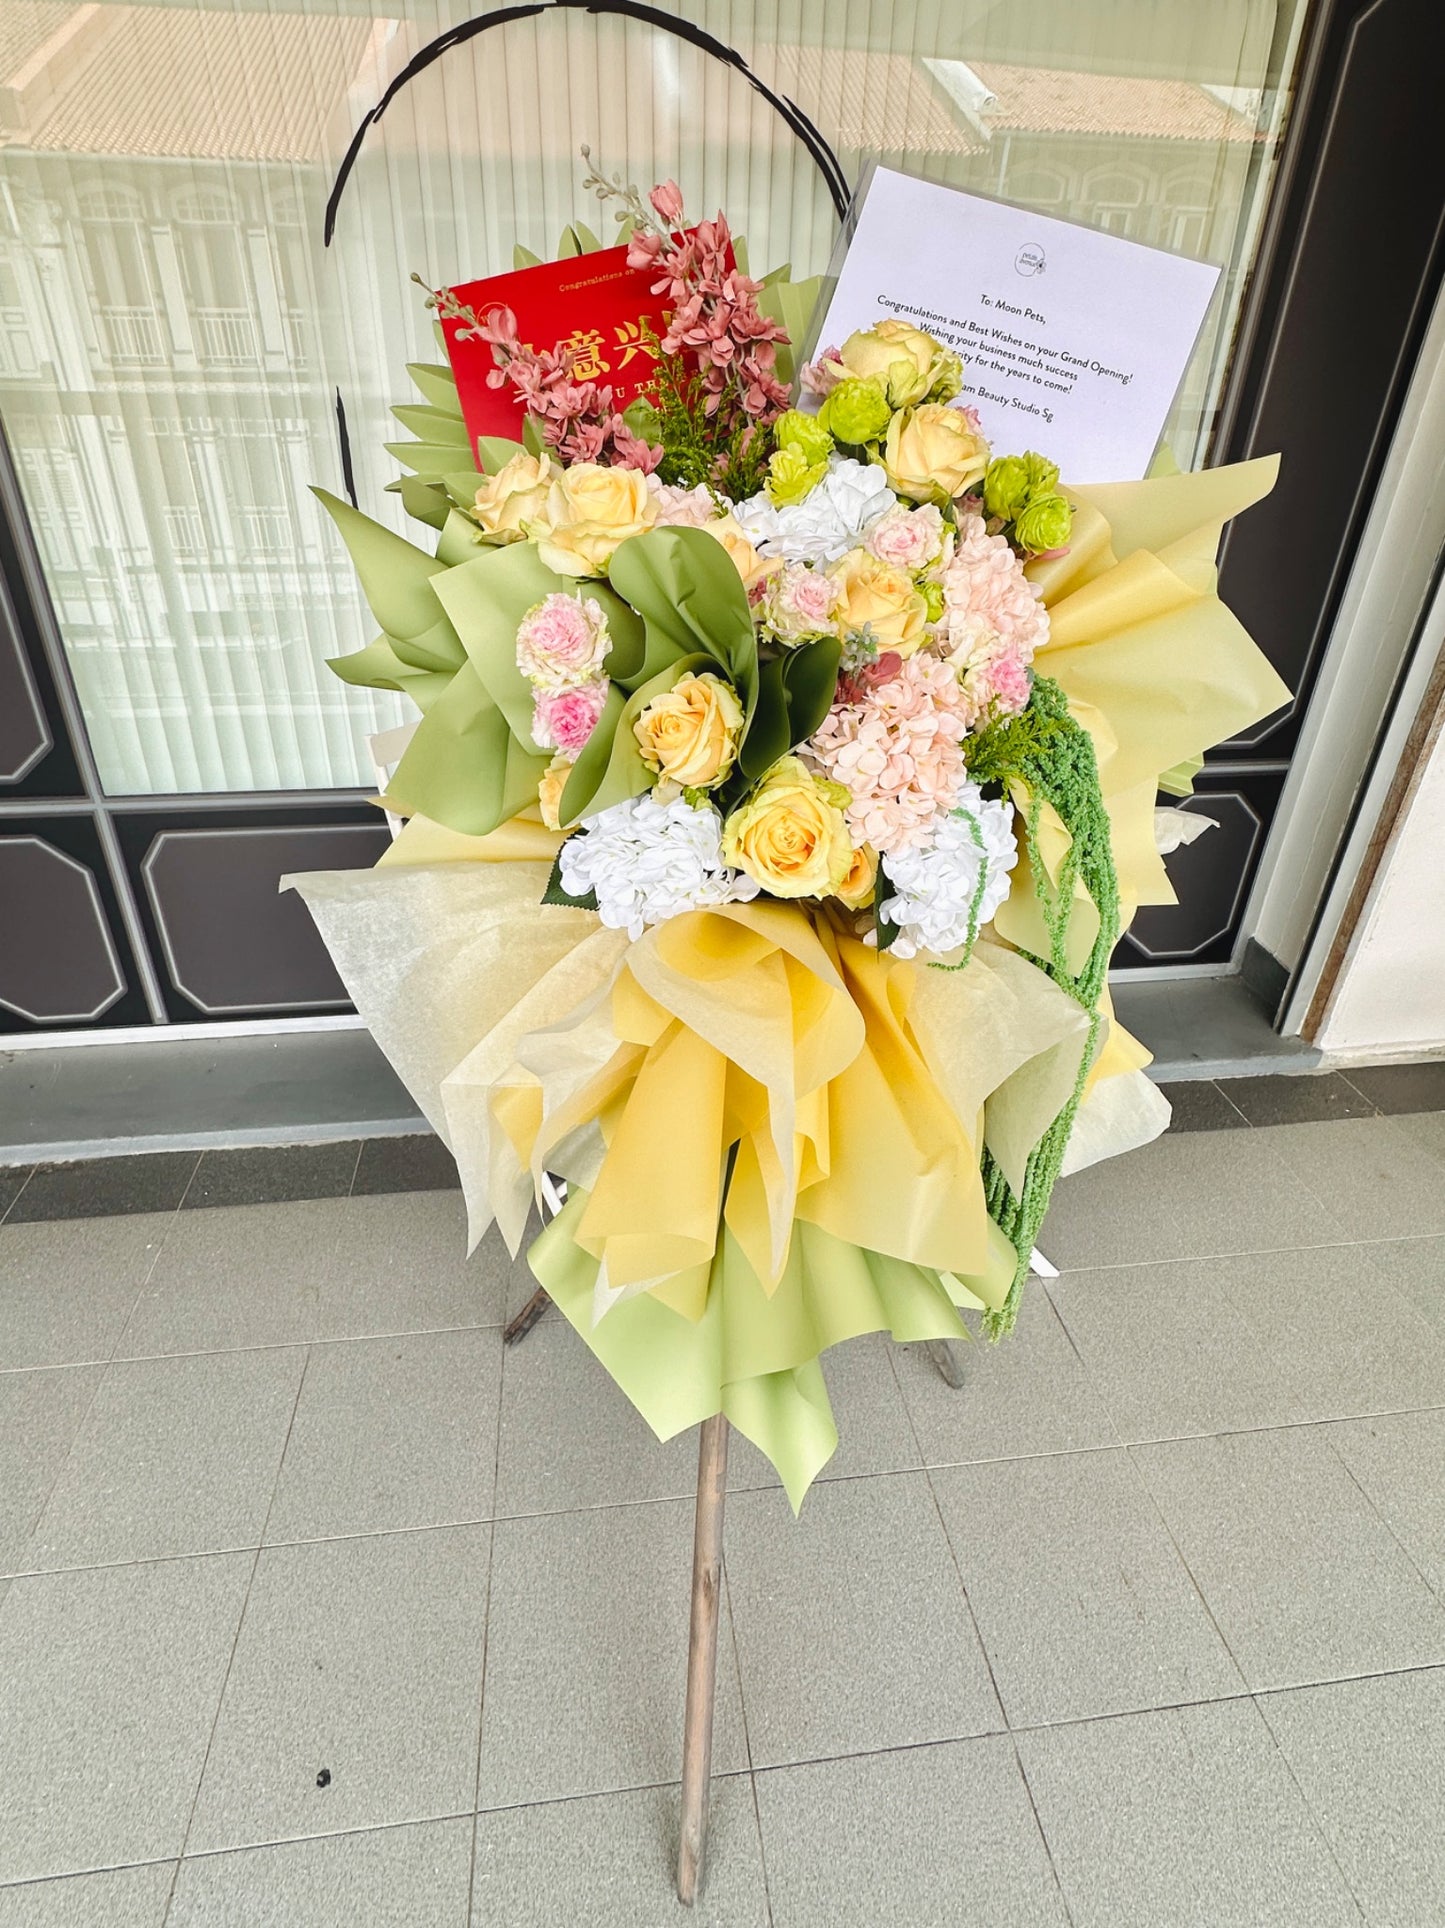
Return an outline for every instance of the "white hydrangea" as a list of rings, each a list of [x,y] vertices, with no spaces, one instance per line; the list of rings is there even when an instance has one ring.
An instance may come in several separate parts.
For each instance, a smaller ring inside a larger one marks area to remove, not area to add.
[[[777,506],[764,491],[736,506],[733,515],[759,553],[765,556],[781,555],[788,561],[836,561],[859,543],[863,528],[895,506],[897,500],[880,467],[835,455],[829,459],[828,473],[801,502]]]
[[[758,894],[757,881],[724,865],[721,852],[722,818],[711,805],[694,806],[679,795],[666,802],[647,792],[583,820],[579,830],[563,844],[560,857],[561,885],[569,896],[582,897],[595,890],[602,923],[640,939],[646,925],[661,922],[684,911],[749,900]]]
[[[1018,857],[1009,804],[985,799],[976,783],[964,782],[951,813],[940,814],[925,841],[882,858],[880,868],[895,895],[881,900],[882,917],[899,928],[889,955],[908,959],[922,952],[944,954],[965,945],[974,932],[990,921],[1009,894],[1010,874]],[[984,878],[982,896],[978,897],[981,872]]]

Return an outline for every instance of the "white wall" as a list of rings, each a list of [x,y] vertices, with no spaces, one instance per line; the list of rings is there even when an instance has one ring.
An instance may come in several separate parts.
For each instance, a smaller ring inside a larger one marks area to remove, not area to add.
[[[1396,823],[1316,1041],[1327,1053],[1382,1056],[1445,1049],[1445,735],[1439,728],[1445,708],[1436,704],[1432,742],[1428,740],[1419,759],[1413,791]]]
[[[1241,940],[1252,937],[1298,978],[1282,1028],[1296,1032],[1310,1003],[1370,841],[1429,673],[1431,652],[1412,650],[1445,536],[1445,302],[1437,301],[1328,644],[1280,805],[1247,911]],[[1373,777],[1367,781],[1370,758],[1404,670],[1404,680]],[[1316,928],[1315,916],[1323,899],[1325,911]]]

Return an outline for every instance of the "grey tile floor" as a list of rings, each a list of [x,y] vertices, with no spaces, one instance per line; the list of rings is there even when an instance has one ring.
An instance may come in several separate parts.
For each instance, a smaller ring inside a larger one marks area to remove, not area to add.
[[[1445,1923],[1445,1115],[1355,1116],[1184,1133],[1063,1185],[1042,1241],[1064,1276],[1033,1292],[1013,1342],[969,1348],[963,1389],[950,1392],[922,1351],[860,1340],[828,1361],[845,1445],[795,1523],[764,1460],[738,1440],[731,1470],[710,1872],[694,1919],[723,1927],[1312,1928]],[[504,1357],[499,1326],[529,1285],[492,1240],[466,1263],[459,1196],[424,1191],[0,1225],[0,1928],[652,1928],[685,1920],[672,1895],[694,1461],[692,1439],[658,1445],[555,1314]]]

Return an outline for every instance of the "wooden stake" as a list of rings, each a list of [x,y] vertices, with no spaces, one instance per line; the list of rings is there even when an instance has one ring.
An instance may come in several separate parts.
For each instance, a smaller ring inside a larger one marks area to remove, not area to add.
[[[676,1886],[681,1903],[693,1905],[703,1873],[707,1836],[719,1618],[724,1510],[729,1429],[727,1419],[720,1414],[703,1421],[700,1431],[682,1774],[681,1832]]]

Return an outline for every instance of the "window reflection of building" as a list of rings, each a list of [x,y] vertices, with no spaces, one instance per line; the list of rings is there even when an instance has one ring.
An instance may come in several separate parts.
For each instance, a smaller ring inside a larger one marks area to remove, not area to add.
[[[105,777],[114,791],[357,782],[360,732],[400,711],[333,682],[321,659],[366,640],[374,628],[305,484],[337,470],[331,373],[338,365],[317,286],[316,227],[335,155],[378,88],[377,59],[392,40],[412,51],[430,29],[364,14],[13,0],[0,35],[0,397]],[[867,154],[1137,240],[1231,263],[1258,142],[1258,99],[1224,98],[1191,84],[947,59],[849,44],[746,46],[754,67],[812,114],[851,165]],[[546,127],[536,156],[512,155],[516,62],[499,59],[499,35],[475,44],[469,82],[448,96],[436,67],[421,84],[446,121],[416,107],[416,153],[373,151],[365,214],[370,269],[429,265],[458,171],[505,170],[526,232],[558,129]],[[375,293],[352,262],[347,343],[368,406],[400,376]],[[621,26],[573,19],[537,26],[601,73],[596,48],[622,48]],[[831,234],[755,234],[805,268],[823,263]],[[1195,367],[1184,412],[1206,421],[1224,347]],[[828,11],[807,7],[816,42],[842,38]],[[659,39],[628,27],[626,47],[655,54]],[[573,178],[570,138],[553,171],[563,187]]]

